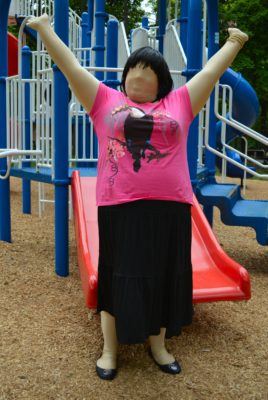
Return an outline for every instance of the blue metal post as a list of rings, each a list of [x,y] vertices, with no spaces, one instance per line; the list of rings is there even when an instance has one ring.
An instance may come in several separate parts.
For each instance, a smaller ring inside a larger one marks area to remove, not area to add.
[[[118,57],[118,22],[115,20],[111,20],[108,22],[107,31],[107,67],[116,68],[118,65],[118,61],[117,63]],[[120,82],[117,78],[117,72],[107,72],[107,78],[106,83],[107,85],[116,89]]]
[[[199,0],[189,0],[188,19],[188,23],[187,56],[187,69],[186,73],[187,79],[191,79],[202,67],[202,47],[201,32],[202,10],[202,2]],[[197,182],[197,169],[198,147],[198,115],[192,123],[189,131],[188,146],[188,160],[190,175],[192,183],[193,189],[195,190]]]
[[[157,37],[159,41],[159,50],[163,55],[164,38],[166,27],[166,17],[167,19],[166,12],[167,11],[166,8],[167,8],[166,4],[166,0],[160,0],[159,3],[159,8],[158,12],[159,24],[158,35]]]
[[[30,87],[29,83],[25,83],[24,104],[24,114],[23,119],[25,136],[24,139],[25,140],[24,147],[27,150],[29,150],[31,146],[30,129]],[[23,213],[30,214],[31,212],[31,180],[23,178],[22,183],[22,195]],[[22,79],[30,79],[31,50],[28,46],[24,46],[22,50]],[[30,161],[24,161],[23,164],[24,168],[30,167]]]
[[[212,57],[216,53],[219,48],[219,33],[218,10],[218,1],[212,0],[207,0],[208,26],[208,59]],[[216,126],[217,120],[214,112],[215,92],[214,89],[210,97],[210,105],[209,128],[209,145],[214,148],[216,147]],[[208,182],[215,182],[216,162],[216,156],[212,153],[207,150],[205,152],[205,165],[208,170]],[[213,207],[209,206],[204,206],[203,209],[207,219],[211,226],[213,225]]]
[[[85,154],[87,158],[89,158],[90,152],[90,123],[88,117],[86,120],[86,128],[85,139],[84,136],[84,132],[83,128],[84,120],[83,116],[78,116],[78,157],[81,158],[84,153],[84,143],[85,145]],[[88,13],[84,12],[82,15],[82,21],[81,25],[82,29],[82,48],[90,47],[88,45],[89,36],[88,38]],[[83,51],[82,56],[83,66],[90,66],[90,56],[89,51]],[[82,162],[77,162],[76,166],[79,168],[83,167],[87,168],[90,167],[90,163]]]
[[[187,38],[188,18],[188,0],[181,0],[180,9],[180,17],[178,20],[180,23],[180,41],[181,41],[185,54],[187,51]]]
[[[148,31],[149,27],[149,20],[147,16],[143,16],[142,19],[142,28],[147,29]]]
[[[69,272],[68,263],[69,254],[68,249],[68,185],[69,181],[68,176],[68,90],[68,83],[63,75],[56,65],[53,67],[54,75],[54,117],[55,131],[54,154],[55,170],[54,174],[55,196],[55,264],[56,273],[61,276],[67,276]],[[69,17],[68,0],[55,0],[55,30],[59,37],[68,45],[68,31]]]
[[[96,52],[95,65],[97,67],[104,67],[105,41],[105,20],[106,16],[105,7],[106,0],[97,0],[96,3],[95,17],[96,39],[95,46],[91,49]],[[93,155],[96,159],[98,155],[98,144],[96,136],[94,136],[93,141]],[[104,79],[104,72],[99,71],[94,74],[98,80],[103,81]],[[91,167],[95,167],[95,163],[92,163]]]
[[[0,53],[1,57],[0,68],[0,140],[0,148],[4,149],[7,147],[6,132],[7,127],[6,112],[6,78],[8,74],[8,53],[7,32],[9,8],[11,0],[0,0]],[[0,180],[0,240],[11,242],[11,219],[10,196],[10,179]],[[0,173],[4,174],[6,171],[7,163],[5,159],[0,159]]]
[[[88,13],[86,12],[85,11],[82,15],[82,20],[81,24],[82,32],[82,48],[86,48],[89,47],[88,44]],[[82,59],[84,63],[84,65],[89,66],[89,51],[87,51],[82,53]]]
[[[135,29],[131,29],[129,33],[129,40],[130,54],[132,51],[132,41],[133,43],[132,38],[133,30]]]
[[[105,20],[106,16],[105,7],[105,0],[98,0],[96,3],[95,19],[96,27],[96,41],[95,45],[93,49],[96,53],[95,63],[96,67],[103,67],[104,65],[105,40]],[[97,79],[102,80],[100,81],[104,80],[104,74],[105,73],[97,71],[95,75]]]
[[[218,1],[212,0],[207,0],[208,24],[208,58],[210,58],[218,51],[219,47],[219,33],[218,10]],[[211,108],[209,124],[209,145],[214,148],[216,147],[216,124],[217,120],[214,111],[213,113],[214,108],[215,94],[213,90],[210,100],[211,104]],[[215,160],[216,156],[210,152],[206,150],[205,158],[206,162],[206,166],[209,171],[209,177],[214,180],[216,170],[215,165]]]
[[[93,29],[94,13],[94,0],[88,0],[88,34],[87,32],[88,38],[88,47],[91,47],[92,45],[92,33]]]

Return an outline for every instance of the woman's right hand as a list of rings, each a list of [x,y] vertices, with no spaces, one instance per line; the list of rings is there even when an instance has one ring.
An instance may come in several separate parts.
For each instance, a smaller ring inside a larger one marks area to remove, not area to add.
[[[49,16],[45,13],[38,17],[30,17],[27,21],[26,25],[30,28],[35,30],[38,31],[42,28],[47,27],[45,26],[50,26],[50,21]]]

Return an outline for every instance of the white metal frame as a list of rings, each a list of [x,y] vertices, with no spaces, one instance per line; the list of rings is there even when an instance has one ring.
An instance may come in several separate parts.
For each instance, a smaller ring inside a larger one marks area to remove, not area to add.
[[[249,161],[262,168],[267,169],[268,165],[263,164],[248,155],[241,152],[233,147],[229,145],[225,142],[225,126],[227,125],[231,126],[239,131],[246,137],[248,136],[263,144],[267,146],[268,144],[268,138],[263,135],[244,125],[232,118],[230,111],[232,108],[232,89],[227,85],[221,85],[223,88],[223,93],[227,88],[229,91],[229,120],[227,117],[227,111],[225,115],[221,115],[218,110],[219,104],[219,81],[215,88],[215,98],[214,111],[218,119],[222,121],[221,142],[224,148],[227,148],[237,153],[246,160]],[[207,149],[216,155],[245,171],[245,172],[262,179],[268,179],[268,174],[261,174],[249,168],[246,164],[244,165],[241,164],[215,149],[209,145],[209,107],[210,99],[207,103],[205,138],[204,142]],[[223,94],[223,98],[227,96]]]
[[[12,0],[11,7],[14,14],[14,15],[23,16],[38,16],[45,12],[49,15],[53,15],[54,5],[54,1],[52,0],[31,0],[27,1],[23,0]]]
[[[54,14],[54,0],[31,0],[27,1],[23,0],[13,0],[11,5],[12,13],[20,17],[39,16],[44,13],[47,13],[51,18]],[[73,10],[69,7],[69,43],[71,48],[81,47],[82,34],[81,33],[81,24],[82,20],[80,16]]]

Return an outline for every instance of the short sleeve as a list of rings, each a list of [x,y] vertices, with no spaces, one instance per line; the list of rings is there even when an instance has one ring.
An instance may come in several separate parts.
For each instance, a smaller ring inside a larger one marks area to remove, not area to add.
[[[169,97],[169,101],[171,101],[173,106],[175,105],[175,107],[180,107],[183,112],[183,115],[188,126],[190,124],[194,118],[191,102],[188,89],[186,85],[184,85],[179,88],[174,90],[168,95]]]
[[[91,110],[88,114],[93,120],[96,119],[97,116],[99,112],[102,112],[104,104],[110,103],[115,94],[118,95],[118,91],[114,89],[110,88],[101,82],[98,89],[96,97]]]

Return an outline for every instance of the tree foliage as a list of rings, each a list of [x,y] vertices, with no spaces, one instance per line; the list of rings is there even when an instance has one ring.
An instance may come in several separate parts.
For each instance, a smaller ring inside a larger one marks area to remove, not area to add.
[[[88,4],[87,0],[69,0],[69,6],[79,15],[83,14],[82,13],[82,12],[87,11],[87,4]]]
[[[221,37],[226,39],[226,28],[231,24],[236,26],[248,33],[250,39],[236,59],[233,64],[234,69],[242,73],[244,77],[248,80],[255,90],[259,98],[261,109],[260,119],[258,129],[268,137],[268,128],[267,124],[268,114],[268,44],[267,37],[268,15],[267,0],[220,0],[220,15]]]
[[[141,21],[142,16],[144,15],[144,11],[141,6],[142,0],[124,0],[120,1],[114,0],[106,0],[106,13],[113,15],[120,21],[124,22],[127,32],[136,27],[137,23]]]

